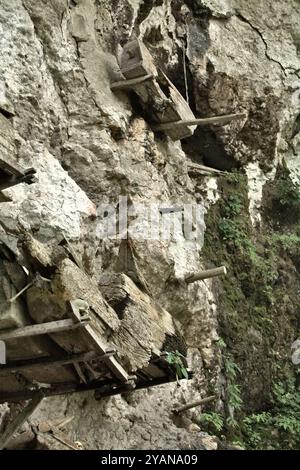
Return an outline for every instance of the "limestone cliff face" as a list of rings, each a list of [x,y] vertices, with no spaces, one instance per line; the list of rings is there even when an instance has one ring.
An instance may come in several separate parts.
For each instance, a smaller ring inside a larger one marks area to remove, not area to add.
[[[56,244],[64,233],[83,262],[87,272],[97,280],[103,271],[115,271],[120,240],[98,238],[104,219],[96,210],[103,203],[117,204],[120,196],[127,196],[132,204],[154,202],[164,205],[200,204],[209,231],[195,242],[184,239],[133,241],[139,269],[154,298],[178,320],[186,337],[194,379],[179,387],[171,385],[95,402],[91,394],[49,399],[42,404],[33,419],[40,420],[67,415],[75,416],[68,429],[70,437],[83,443],[86,448],[201,448],[207,439],[196,424],[201,410],[195,409],[177,421],[171,413],[173,405],[204,396],[213,391],[217,396],[215,411],[232,413],[227,398],[224,358],[229,353],[242,370],[239,382],[249,411],[263,408],[268,402],[276,361],[285,358],[291,371],[290,346],[297,339],[299,320],[299,261],[296,254],[283,253],[276,248],[271,268],[275,278],[261,281],[276,294],[273,299],[259,298],[241,275],[254,272],[253,284],[259,284],[261,271],[268,261],[266,235],[295,233],[298,215],[274,207],[276,183],[282,169],[295,186],[300,178],[300,136],[296,123],[300,112],[300,0],[273,1],[244,0],[65,0],[0,0],[0,109],[10,109],[15,114],[12,119],[20,163],[36,167],[39,181],[30,187],[22,185],[7,191],[14,201],[0,205],[0,226],[14,244],[18,231],[17,224],[30,228],[39,241]],[[125,43],[135,34],[146,44],[156,61],[184,96],[188,93],[190,104],[195,114],[200,117],[246,111],[247,118],[224,127],[199,127],[192,138],[177,143],[155,135],[143,117],[135,99],[124,92],[112,93],[110,83],[121,78],[117,61],[118,45]],[[242,211],[241,226],[257,250],[260,264],[247,265],[248,256],[240,249],[237,233],[220,231],[219,220],[231,220]],[[174,277],[181,278],[188,272],[223,264],[229,266],[229,280],[223,286],[223,280],[199,282],[187,286],[171,282]],[[244,180],[226,184],[226,177],[192,176],[187,172],[190,160],[223,170],[235,170]],[[230,215],[221,204],[238,194],[240,199]],[[228,346],[225,354],[220,336]],[[283,221],[287,216],[291,223],[286,227]],[[239,314],[245,322],[235,321]]]

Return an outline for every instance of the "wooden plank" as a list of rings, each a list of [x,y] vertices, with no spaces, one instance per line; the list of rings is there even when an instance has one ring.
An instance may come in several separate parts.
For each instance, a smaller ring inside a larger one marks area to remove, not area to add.
[[[72,319],[67,319],[50,322],[41,324],[37,324],[23,327],[8,331],[0,334],[0,340],[4,341],[21,338],[48,334],[55,333],[72,330],[78,328],[84,328],[88,321],[89,321],[89,317],[83,317],[81,321],[75,321]]]
[[[107,352],[104,354],[100,355],[95,351],[90,351],[86,353],[66,355],[66,356],[55,358],[40,358],[24,361],[16,361],[13,363],[9,363],[4,366],[0,366],[0,376],[4,376],[10,373],[18,372],[23,370],[30,369],[39,369],[43,367],[54,367],[77,363],[90,361],[95,359],[98,362],[102,362],[108,357],[112,356],[116,352],[112,350]]]
[[[0,178],[0,191],[4,190],[22,183],[31,184],[36,183],[35,170],[31,168],[27,169],[22,175],[17,177],[13,175],[14,176],[9,176],[5,178]],[[1,166],[1,157],[0,159],[0,168]]]
[[[40,393],[32,398],[30,402],[26,405],[22,412],[18,414],[16,418],[9,424],[0,438],[0,450],[4,449],[15,432],[28,420],[31,415],[36,409],[42,400],[44,396]]]
[[[234,120],[243,118],[247,117],[245,113],[236,113],[232,114],[220,116],[205,118],[182,120],[175,121],[171,122],[167,122],[152,126],[154,131],[166,131],[184,126],[188,126],[192,125],[196,126],[213,125],[224,125],[229,123]]]
[[[226,175],[226,172],[224,171],[219,170],[215,168],[213,168],[203,165],[195,163],[188,163],[187,165],[189,174],[196,174],[196,176],[199,172],[200,174],[207,173],[219,176],[220,175]]]
[[[188,283],[192,283],[197,281],[206,279],[219,276],[225,275],[227,274],[227,270],[225,266],[221,266],[221,267],[211,269],[199,272],[188,274],[184,277],[184,280]]]
[[[109,356],[104,361],[113,374],[120,380],[123,382],[127,382],[129,380],[129,376],[123,367],[118,362],[115,357]],[[93,346],[102,354],[106,354],[107,347],[101,339],[100,337],[90,325],[84,325],[83,330],[87,335]],[[75,302],[70,301],[70,303],[73,316],[75,320],[80,318],[80,312],[77,307]]]
[[[89,382],[88,384],[71,382],[56,384],[49,388],[45,388],[41,389],[41,393],[46,397],[84,392],[94,390],[96,391],[95,396],[96,399],[100,399],[105,396],[111,396],[122,393],[127,393],[133,390],[125,384],[116,383],[116,380],[107,379],[105,380]],[[10,402],[11,403],[30,399],[37,393],[35,391],[29,389],[10,393],[0,393],[0,403]],[[151,379],[146,381],[137,382],[135,389],[136,390],[142,389],[171,382],[178,382],[175,376],[166,375],[165,377]],[[103,395],[103,387],[108,385],[108,389]],[[189,371],[189,380],[194,375]],[[100,394],[96,394],[98,390]]]
[[[213,401],[216,400],[216,396],[215,395],[211,395],[213,396],[206,397],[202,399],[196,401],[173,409],[173,413],[178,414],[179,414],[184,411],[200,406]]]
[[[148,74],[141,77],[125,80],[114,82],[111,86],[111,90],[114,91],[125,89],[135,88],[134,87],[134,86],[145,82],[146,81],[151,80],[155,77],[151,74]]]

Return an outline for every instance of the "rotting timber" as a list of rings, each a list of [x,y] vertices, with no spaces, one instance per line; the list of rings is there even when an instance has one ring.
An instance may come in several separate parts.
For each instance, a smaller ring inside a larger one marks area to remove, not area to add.
[[[152,56],[144,44],[139,39],[133,39],[125,45],[119,58],[120,71],[125,79],[114,82],[111,86],[111,90],[115,92],[120,91],[133,90],[138,96],[146,114],[149,116],[153,130],[164,132],[174,141],[183,139],[192,136],[197,126],[210,125],[225,125],[234,120],[246,118],[246,113],[235,113],[222,116],[216,116],[205,118],[196,118],[187,102],[166,75],[160,68],[155,66]]]
[[[53,248],[39,242],[30,233],[24,233],[18,245],[19,254],[3,240],[0,244],[0,269],[3,281],[0,290],[0,340],[6,341],[7,363],[0,366],[0,402],[15,402],[34,398],[38,393],[43,397],[89,390],[97,390],[97,398],[177,380],[176,372],[166,359],[166,351],[177,350],[185,357],[186,353],[185,343],[170,314],[159,306],[124,273],[101,275],[98,283],[91,279],[70,257],[69,251],[61,244]],[[23,290],[22,295],[16,294]]]

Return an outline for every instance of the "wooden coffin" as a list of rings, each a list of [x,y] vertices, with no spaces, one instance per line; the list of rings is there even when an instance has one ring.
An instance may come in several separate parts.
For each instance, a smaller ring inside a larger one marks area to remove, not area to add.
[[[142,105],[153,124],[183,121],[195,119],[194,115],[188,104],[163,71],[156,67],[150,53],[144,44],[136,38],[125,45],[120,60],[120,65],[121,71],[126,79],[124,82],[120,82],[113,84],[112,89],[132,88],[139,97]],[[164,132],[173,140],[179,140],[190,136],[194,133],[196,126],[183,124],[175,129],[169,128]],[[144,81],[140,82],[138,81],[144,77]]]
[[[98,390],[98,396],[111,395],[175,380],[177,375],[169,364],[159,356],[164,355],[164,348],[174,347],[185,355],[186,351],[183,341],[170,314],[156,304],[147,293],[142,292],[129,277],[123,274],[111,275],[102,277],[99,285],[68,257],[68,253],[61,247],[49,247],[37,241],[31,236],[24,236],[19,248],[23,246],[22,261],[30,274],[18,298],[14,295],[14,302],[22,304],[22,309],[14,315],[6,312],[5,302],[0,305],[4,312],[2,327],[0,322],[0,340],[7,344],[7,365],[0,365],[0,402],[21,400],[33,397],[38,386],[45,396],[89,390]],[[11,273],[11,284],[18,270],[12,268],[13,263],[10,252],[9,266],[6,260],[2,261],[6,270],[6,274]],[[24,279],[21,284],[15,285],[19,290],[24,284]],[[14,291],[8,293],[7,303]]]

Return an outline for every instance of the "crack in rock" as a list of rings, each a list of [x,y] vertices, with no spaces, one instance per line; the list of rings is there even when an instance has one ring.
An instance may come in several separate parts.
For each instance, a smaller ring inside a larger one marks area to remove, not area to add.
[[[265,55],[267,59],[279,65],[285,77],[287,77],[286,68],[278,61],[270,56],[268,49],[268,44],[262,33],[259,29],[259,28],[255,26],[245,17],[239,12],[238,12],[233,15],[241,21],[249,25],[252,29],[254,31],[259,35],[265,47]]]

